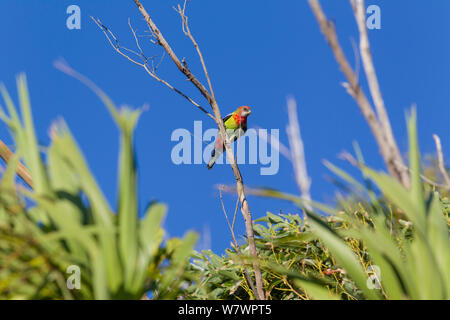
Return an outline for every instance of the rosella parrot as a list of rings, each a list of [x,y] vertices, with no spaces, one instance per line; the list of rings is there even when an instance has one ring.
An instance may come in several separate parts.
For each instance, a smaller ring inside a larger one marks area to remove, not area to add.
[[[233,112],[234,113],[229,114],[223,118],[223,122],[229,139],[231,143],[235,141],[240,137],[244,135],[247,130],[247,116],[251,114],[250,106],[242,106]],[[220,136],[220,131],[216,139],[215,148],[212,152],[211,157],[207,166],[208,169],[211,169],[216,161],[221,155],[225,149],[224,144]]]

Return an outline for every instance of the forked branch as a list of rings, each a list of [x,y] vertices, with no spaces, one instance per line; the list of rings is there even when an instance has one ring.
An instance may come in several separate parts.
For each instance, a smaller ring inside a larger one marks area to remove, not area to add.
[[[367,122],[375,138],[384,161],[390,174],[406,187],[409,187],[409,180],[408,171],[404,169],[405,165],[395,141],[379,87],[371,56],[365,21],[364,0],[349,0],[354,9],[360,35],[360,52],[362,59],[365,73],[368,80],[371,93],[377,112],[374,111],[369,100],[361,88],[357,75],[353,70],[344,53],[338,39],[334,24],[327,18],[318,0],[309,0],[309,3],[322,32],[331,48],[337,62],[341,70],[344,74],[348,82],[343,85],[347,91],[355,100]]]
[[[162,58],[155,66],[154,60],[155,56],[148,57],[145,55],[142,49],[138,38],[135,31],[131,25],[130,20],[128,23],[138,48],[139,52],[133,50],[120,45],[119,41],[112,31],[107,27],[101,23],[100,19],[94,19],[92,16],[91,18],[103,32],[108,41],[114,50],[129,61],[141,67],[153,78],[159,82],[163,84],[183,97],[206,114],[212,119],[214,120],[214,116],[212,116],[209,112],[187,95],[180,90],[174,87],[167,81],[163,79],[157,75],[156,71],[162,61]],[[151,66],[149,63],[150,60]]]
[[[287,102],[289,123],[286,129],[287,131],[288,139],[290,147],[291,157],[291,161],[293,165],[296,181],[297,184],[302,197],[307,200],[311,200],[310,192],[311,180],[308,175],[306,165],[306,161],[305,157],[303,140],[301,136],[299,123],[297,111],[297,103],[293,97],[289,97]]]
[[[438,161],[438,166],[444,180],[446,189],[450,191],[450,178],[448,174],[447,170],[445,167],[443,153],[442,148],[441,141],[438,135],[434,134],[433,137],[435,141],[436,148]]]
[[[31,188],[33,187],[33,183],[31,175],[28,169],[20,162],[19,162],[16,169],[16,174]],[[9,162],[14,154],[3,141],[0,140],[0,157],[7,165]]]
[[[237,254],[241,260],[241,262],[240,260],[242,266],[244,275],[250,287],[253,292],[257,292],[253,281],[249,274],[247,269],[243,258],[242,255],[241,249],[238,243],[235,235],[234,228],[236,217],[237,212],[239,205],[239,198],[236,204],[236,206],[234,211],[232,223],[230,223],[225,207],[223,200],[222,193],[222,189],[225,187],[220,185],[219,190],[219,196],[222,207],[223,212],[225,216],[230,232],[233,240],[232,245],[236,251]]]
[[[226,155],[232,167],[236,182],[236,188],[240,203],[241,211],[244,217],[250,253],[253,258],[253,267],[255,275],[256,289],[255,295],[257,299],[264,299],[263,283],[254,239],[254,234],[251,214],[245,193],[243,179],[235,160],[234,154],[230,146],[230,142],[226,133],[218,103],[214,95],[211,82],[203,56],[197,43],[191,33],[185,13],[186,5],[185,1],[183,8],[178,5],[178,11],[182,19],[183,29],[185,33],[191,40],[198,53],[210,90],[205,87],[192,72],[188,67],[184,60],[182,62],[175,53],[153,20],[148,12],[143,6],[139,0],[133,0],[146,22],[148,26],[152,36],[155,40],[154,42],[162,47],[175,64],[179,70],[198,90],[204,97],[210,105],[213,111],[215,121],[219,129],[221,137],[224,137]]]

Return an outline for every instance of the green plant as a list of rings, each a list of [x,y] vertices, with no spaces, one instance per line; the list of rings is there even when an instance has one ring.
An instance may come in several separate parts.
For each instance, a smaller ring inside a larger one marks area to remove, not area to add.
[[[276,215],[268,212],[266,216],[255,221],[254,227],[257,237],[256,242],[261,264],[266,298],[278,300],[305,299],[310,299],[309,294],[297,287],[296,281],[309,279],[314,282],[329,286],[336,294],[348,299],[354,299],[361,298],[361,294],[352,281],[348,280],[343,270],[336,267],[336,263],[331,255],[312,232],[308,222],[303,220],[296,214],[286,214]],[[195,298],[232,299],[242,300],[255,298],[244,274],[244,267],[250,268],[250,261],[247,244],[243,243],[241,247],[242,255],[237,253],[236,248],[227,249],[224,256],[218,256],[209,250],[198,253],[192,264],[192,268],[203,275],[201,288],[206,289],[202,292],[195,286],[191,293]],[[337,223],[334,217],[328,220],[329,224],[335,227]]]
[[[19,94],[21,118],[6,89],[2,85],[1,90],[9,115],[2,110],[0,117],[8,126],[13,136],[16,150],[1,181],[0,204],[0,238],[8,240],[0,245],[0,297],[13,298],[52,298],[139,299],[150,291],[155,299],[174,298],[180,293],[186,280],[185,269],[197,237],[194,233],[187,233],[184,239],[170,239],[163,245],[164,230],[160,227],[167,208],[160,203],[150,203],[142,219],[138,219],[138,202],[137,177],[133,144],[133,134],[141,112],[127,107],[117,108],[108,96],[87,79],[78,74],[78,78],[94,90],[108,108],[120,131],[120,143],[117,211],[115,213],[108,203],[66,124],[61,120],[54,123],[50,129],[51,143],[45,150],[45,157],[42,157],[35,133],[25,75],[20,75],[17,80]],[[15,181],[15,170],[21,158],[31,173],[33,186],[31,190],[17,185]],[[79,266],[81,276],[81,290],[70,290],[66,287],[67,269],[70,265]]]
[[[447,271],[450,265],[450,248],[448,224],[448,213],[444,208],[438,192],[430,191],[426,192],[420,177],[420,157],[418,149],[415,112],[413,112],[408,122],[408,127],[410,146],[409,154],[411,187],[406,189],[393,179],[384,173],[378,173],[363,166],[362,171],[376,183],[385,197],[402,212],[411,227],[409,234],[393,234],[387,215],[377,214],[370,218],[373,223],[364,225],[357,221],[347,218],[352,227],[347,231],[340,233],[325,226],[317,215],[311,214],[313,230],[332,253],[339,264],[347,271],[349,276],[364,293],[366,298],[411,299],[448,299],[450,295],[450,276]],[[380,290],[374,290],[367,282],[367,271],[354,254],[351,248],[344,242],[346,237],[357,239],[367,247],[367,252],[373,264],[378,266],[381,273],[377,280]]]
[[[417,141],[415,112],[408,122],[410,144],[411,188],[406,189],[391,177],[383,173],[378,173],[364,166],[362,157],[356,148],[365,181],[365,186],[333,164],[326,163],[327,167],[348,184],[350,198],[338,197],[336,209],[311,201],[306,202],[297,196],[267,189],[251,191],[256,195],[281,199],[293,202],[307,213],[302,221],[299,215],[285,214],[275,215],[268,212],[266,217],[256,220],[254,226],[258,251],[263,272],[264,288],[268,299],[448,299],[450,284],[447,270],[450,266],[450,246],[449,239],[448,198],[442,198],[434,186],[428,186],[422,183],[420,175],[420,160]],[[239,255],[236,248],[227,249],[225,255],[219,256],[210,251],[199,253],[191,266],[202,275],[205,291],[193,290],[192,294],[198,298],[243,299],[254,298],[244,275],[244,266],[249,267],[249,257],[245,254],[248,246],[245,242],[240,246],[245,255]],[[379,187],[381,194],[373,188],[369,178]],[[317,214],[323,211],[327,216]]]

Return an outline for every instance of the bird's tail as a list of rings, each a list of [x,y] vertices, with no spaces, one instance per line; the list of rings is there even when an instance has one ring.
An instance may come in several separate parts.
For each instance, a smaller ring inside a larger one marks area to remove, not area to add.
[[[208,163],[207,168],[209,170],[214,166],[216,159],[215,154],[215,150],[214,148],[211,154],[211,157]]]

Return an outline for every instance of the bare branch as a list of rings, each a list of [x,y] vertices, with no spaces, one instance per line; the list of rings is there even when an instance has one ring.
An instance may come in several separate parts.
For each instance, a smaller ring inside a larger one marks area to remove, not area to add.
[[[342,151],[338,156],[340,159],[348,161],[351,165],[357,168],[361,168],[361,164],[348,152],[346,151]]]
[[[212,97],[208,91],[193,74],[189,68],[183,64],[180,60],[176,55],[169,44],[164,37],[156,25],[151,18],[149,14],[143,6],[139,0],[133,0],[147,23],[150,30],[157,40],[159,45],[163,47],[167,53],[171,58],[177,67],[187,78],[190,81],[194,84],[203,96],[207,99],[208,103],[212,104]]]
[[[347,161],[353,166],[357,168],[361,168],[363,164],[362,164],[355,159],[351,154],[345,151],[339,154],[339,158]],[[423,181],[434,187],[439,188],[450,190],[450,185],[445,185],[437,183],[433,181],[425,176],[421,174],[420,176]],[[401,168],[406,172],[410,172],[410,168],[405,165]]]
[[[148,63],[149,58],[145,56],[142,50],[135,32],[131,25],[130,21],[128,22],[130,28],[132,32],[137,46],[140,52],[138,53],[132,50],[127,48],[120,45],[118,40],[111,30],[102,24],[99,19],[95,20],[92,16],[91,18],[103,32],[108,41],[116,52],[131,62],[143,68],[151,77],[160,82],[183,97],[187,100],[192,104],[198,108],[212,119],[215,120],[214,116],[210,114],[210,113],[191,98],[184,93],[178,89],[174,87],[168,82],[160,77],[156,74],[156,70],[162,62],[162,58],[156,66],[150,67]],[[140,62],[132,58],[127,54],[124,51],[132,53],[138,57],[142,62]]]
[[[354,39],[355,38],[350,38],[351,43],[354,54],[355,62],[355,72],[358,83],[359,82],[360,66],[360,56],[357,45]]]
[[[389,133],[385,132],[385,126],[381,124],[368,99],[360,87],[357,76],[350,65],[345,55],[337,37],[336,31],[333,23],[327,19],[318,0],[308,0],[311,8],[327,41],[331,48],[337,62],[341,70],[344,74],[348,82],[343,84],[349,94],[354,98],[367,122],[375,138],[388,170],[392,176],[402,183],[405,187],[409,187],[409,177],[402,168],[403,160],[397,148],[393,148],[393,137],[389,138]]]
[[[287,102],[289,123],[286,129],[289,141],[292,162],[296,178],[296,182],[299,188],[301,194],[303,199],[309,200],[311,199],[310,194],[310,190],[311,180],[307,173],[306,163],[304,151],[303,141],[301,137],[300,128],[298,119],[297,108],[297,104],[293,97],[289,97]]]
[[[17,166],[16,171],[17,175],[31,188],[33,188],[33,183],[31,175],[28,169],[20,162],[19,162]],[[0,140],[0,158],[8,164],[10,160],[14,155],[14,154],[3,141]]]
[[[438,163],[439,169],[444,179],[446,186],[447,189],[450,190],[450,179],[447,171],[445,167],[443,154],[442,149],[441,141],[438,135],[434,134],[433,137],[435,141],[438,159]]]
[[[276,144],[271,145],[282,155],[288,160],[291,161],[291,154],[289,148],[280,141]],[[262,128],[256,125],[252,126],[257,130],[258,137],[263,140],[270,144],[271,144],[271,136],[268,132],[262,133],[261,130]]]
[[[236,251],[240,258],[242,259],[241,264],[243,268],[243,272],[249,285],[253,292],[257,292],[253,281],[249,275],[243,259],[242,258],[242,254],[234,232],[234,225],[237,212],[239,203],[239,199],[237,199],[237,201],[232,224],[231,225],[224,205],[222,194],[222,189],[223,188],[219,187],[219,196],[222,207],[223,212],[225,216],[228,226],[230,230]]]
[[[210,93],[194,75],[185,63],[181,62],[154,22],[149,14],[139,0],[133,0],[147,23],[152,33],[157,38],[158,44],[162,46],[180,71],[185,75],[187,79],[193,83],[194,85],[207,100],[213,110],[215,121],[219,129],[220,136],[224,142],[227,157],[232,167],[236,182],[236,188],[241,206],[241,212],[244,218],[249,246],[250,254],[254,257],[253,262],[253,267],[255,275],[256,289],[255,295],[257,299],[265,299],[263,284],[254,238],[254,233],[251,214],[245,193],[244,185],[242,176],[234,158],[234,154],[230,146],[230,142],[226,133],[219,106],[212,92]],[[202,58],[200,50],[198,49],[199,55],[207,78],[209,78],[204,61]]]
[[[182,20],[183,27],[183,31],[187,37],[189,37],[195,48],[197,52],[201,62],[203,70],[209,86],[209,88],[212,98],[216,98],[215,97],[211,81],[208,72],[204,58],[198,44],[192,34],[189,27],[188,18],[185,13],[186,8],[187,0],[184,0],[184,4],[182,9],[180,5],[178,5],[178,13],[179,13]]]
[[[377,114],[380,125],[383,129],[391,153],[395,155],[395,157],[401,159],[400,153],[393,134],[389,118],[387,114],[384,102],[373,62],[366,24],[365,7],[364,0],[350,0],[354,11],[355,17],[358,27],[360,38],[360,44],[359,42],[361,57],[372,98]],[[403,175],[401,177],[403,183],[410,180]]]

